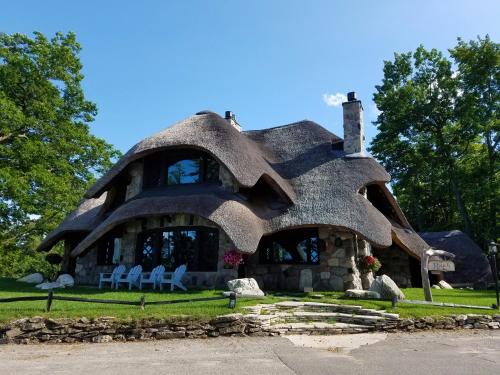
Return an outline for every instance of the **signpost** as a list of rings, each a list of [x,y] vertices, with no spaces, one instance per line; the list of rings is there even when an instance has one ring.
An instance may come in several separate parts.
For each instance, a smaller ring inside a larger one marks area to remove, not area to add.
[[[438,271],[443,272],[454,271],[455,267],[452,259],[454,259],[455,255],[446,251],[433,249],[431,248],[424,253],[421,262],[421,273],[422,283],[424,291],[426,301],[433,302],[430,283],[429,276],[429,271]]]

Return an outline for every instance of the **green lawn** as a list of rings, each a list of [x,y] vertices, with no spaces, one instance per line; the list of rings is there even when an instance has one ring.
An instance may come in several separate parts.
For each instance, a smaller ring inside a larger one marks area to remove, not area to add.
[[[137,306],[116,305],[59,301],[54,301],[51,312],[44,312],[46,301],[32,301],[8,303],[0,303],[0,322],[7,322],[18,318],[30,316],[71,317],[86,317],[113,316],[120,319],[138,319],[151,317],[158,318],[178,318],[182,317],[201,318],[208,318],[233,312],[243,312],[242,307],[262,303],[270,303],[284,300],[285,295],[296,299],[347,304],[361,305],[367,308],[382,309],[399,314],[403,317],[442,316],[454,314],[474,313],[483,314],[498,314],[499,311],[414,305],[399,302],[397,308],[391,309],[391,302],[379,301],[366,301],[346,300],[341,298],[342,293],[336,292],[316,292],[309,295],[301,293],[281,293],[275,292],[261,299],[238,299],[236,310],[228,309],[228,299],[222,300],[175,304],[171,305],[147,306],[142,310]],[[145,295],[146,301],[154,301],[193,298],[213,297],[222,295],[220,290],[193,290],[186,292],[164,292],[129,290],[112,291],[108,288],[101,290],[94,287],[79,286],[73,288],[63,289],[54,291],[56,295],[73,296],[87,298],[126,300],[139,301],[141,296]],[[444,302],[488,306],[495,302],[495,295],[492,291],[448,290],[433,290],[434,300],[438,302]],[[12,279],[0,278],[0,298],[21,296],[46,295],[47,291],[40,291],[28,284],[16,282]],[[408,299],[424,300],[423,291],[415,288],[403,290]],[[320,299],[313,299],[312,295],[321,293],[324,297]]]

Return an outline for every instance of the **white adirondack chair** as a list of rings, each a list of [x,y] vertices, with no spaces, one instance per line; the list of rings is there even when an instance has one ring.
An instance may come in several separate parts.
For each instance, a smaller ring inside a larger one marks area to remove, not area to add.
[[[176,270],[172,273],[165,273],[161,278],[159,282],[160,290],[163,290],[163,284],[170,284],[170,290],[174,292],[174,287],[176,286],[184,291],[188,290],[187,289],[182,283],[182,278],[185,272],[186,272],[187,266],[184,264],[176,268]]]
[[[153,289],[155,289],[161,278],[165,272],[165,267],[162,265],[160,265],[156,267],[150,272],[145,272],[141,273],[139,284],[139,289],[143,290],[142,289],[143,284],[152,284]]]
[[[109,282],[112,289],[115,285],[117,279],[120,278],[123,273],[125,273],[126,269],[124,265],[117,265],[119,266],[115,267],[111,273],[100,273],[99,284],[99,289],[101,289],[103,284]]]
[[[140,276],[142,272],[142,267],[141,265],[137,265],[132,268],[131,268],[126,276],[122,274],[120,278],[117,279],[115,284],[115,288],[118,289],[120,285],[120,283],[128,283],[129,289],[130,290],[131,290],[133,285],[138,285],[139,283]]]

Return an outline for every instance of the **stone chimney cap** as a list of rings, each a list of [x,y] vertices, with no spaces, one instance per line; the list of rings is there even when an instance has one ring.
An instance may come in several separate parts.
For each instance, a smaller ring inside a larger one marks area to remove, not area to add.
[[[347,100],[350,101],[356,101],[357,99],[356,92],[352,91],[353,92],[348,92],[347,95]]]

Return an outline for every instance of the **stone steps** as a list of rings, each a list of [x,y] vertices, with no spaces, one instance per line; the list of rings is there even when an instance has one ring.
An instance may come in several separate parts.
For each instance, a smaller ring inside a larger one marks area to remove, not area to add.
[[[345,314],[343,315],[334,315],[343,317],[347,319],[347,316],[353,316],[360,320],[370,320],[368,321],[378,320],[370,317],[377,317],[388,320],[394,320],[399,319],[399,315],[397,314],[388,313],[383,310],[365,309],[360,306],[354,305],[349,305],[331,304],[316,302],[305,302],[288,301],[284,302],[279,302],[275,304],[258,305],[248,308],[253,314],[276,315],[303,313],[304,316],[308,314],[319,318],[323,315],[325,317],[334,317],[328,314]]]
[[[310,323],[285,323],[277,324],[272,327],[274,331],[278,332],[283,335],[290,334],[299,334],[316,335],[329,334],[364,333],[373,331],[374,327],[365,325],[341,323],[326,323],[322,322]]]
[[[383,327],[389,327],[399,320],[399,314],[392,314],[382,310],[365,309],[356,305],[344,305],[313,302],[286,301],[273,304],[263,304],[246,308],[252,315],[253,324],[258,323],[264,329],[285,334],[338,334],[368,332],[377,330]]]

